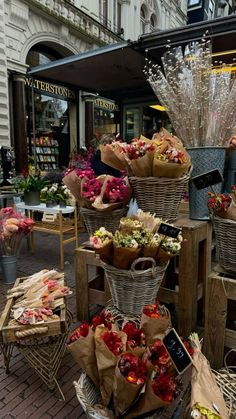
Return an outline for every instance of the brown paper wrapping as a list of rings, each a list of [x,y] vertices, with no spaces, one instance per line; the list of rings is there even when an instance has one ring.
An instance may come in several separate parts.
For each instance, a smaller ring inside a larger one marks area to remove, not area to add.
[[[100,248],[95,248],[95,253],[99,254],[101,260],[106,263],[108,264],[112,264],[113,256],[113,241],[111,238],[107,244]]]
[[[133,160],[129,160],[129,163],[133,176],[142,177],[147,177],[152,176],[152,171],[153,159],[154,153],[152,152],[148,152],[143,156]]]
[[[105,175],[101,175],[96,179],[100,179],[103,183],[101,191],[99,195],[92,204],[92,207],[99,211],[108,213],[113,211],[114,210],[122,207],[127,203],[129,202],[132,194],[132,190],[130,186],[127,178],[124,179],[127,187],[129,188],[128,195],[125,201],[121,202],[109,203],[105,203],[103,202],[104,196],[108,181],[113,179],[114,177],[115,176]]]
[[[68,188],[77,201],[79,201],[81,205],[82,206],[84,200],[82,199],[80,194],[81,184],[81,180],[76,174],[74,170],[73,170],[63,178],[63,182]]]
[[[227,211],[216,211],[215,214],[220,217],[226,219],[233,220],[231,221],[236,221],[236,204],[235,204],[233,199],[230,205],[230,206]]]
[[[127,352],[131,353],[131,354],[136,356],[141,359],[142,359],[144,353],[146,349],[146,347],[142,346],[131,347],[128,343],[127,341]]]
[[[136,398],[137,398],[140,391],[143,386],[143,384],[139,384],[139,385],[132,383],[127,382],[127,381],[124,376],[120,373],[118,366],[117,366],[115,370],[114,386],[114,390],[113,394],[114,402],[116,417],[117,417],[127,410],[128,407],[132,405]]]
[[[221,419],[228,419],[229,417],[228,410],[225,404],[224,400],[223,395],[218,387],[214,376],[212,372],[209,364],[207,360],[200,350],[201,349],[195,349],[193,357],[193,363],[194,367],[192,368],[191,389],[192,387],[191,396],[191,407],[193,408],[197,402],[201,406],[209,409],[212,413],[219,414]],[[213,406],[213,402],[218,408],[220,413],[216,412]]]
[[[147,345],[149,345],[154,342],[158,339],[162,338],[166,331],[171,325],[171,321],[170,316],[167,311],[165,316],[158,318],[152,318],[142,313],[140,326],[144,331]]]
[[[167,252],[160,247],[159,249],[156,257],[157,261],[158,264],[162,265],[169,261],[169,260],[176,255],[172,254],[171,254]]]
[[[129,269],[132,263],[138,256],[141,250],[141,248],[137,248],[133,247],[129,248],[121,247],[114,247],[113,266],[119,269]]]
[[[97,388],[99,388],[99,378],[95,353],[95,349],[94,332],[89,328],[88,336],[84,337],[82,336],[76,341],[67,345],[67,347],[71,353],[74,359],[81,369],[86,372],[86,373],[91,379]]]
[[[123,156],[121,156],[121,160],[118,156],[119,155],[119,151],[118,146],[112,146],[108,144],[106,145],[101,145],[99,146],[101,153],[101,161],[106,164],[118,170],[125,170],[128,164],[124,161]]]
[[[153,247],[155,246],[151,246],[145,245],[147,246],[143,246],[141,251],[141,255],[144,257],[150,257],[154,259],[156,259],[157,254],[159,250],[159,248],[160,246]]]
[[[190,166],[188,163],[184,164],[182,164],[170,162],[160,160],[155,156],[154,155],[153,164],[153,176],[156,177],[177,178],[181,177],[183,175],[188,172]]]
[[[117,363],[120,357],[117,357],[110,351],[101,337],[102,333],[109,330],[103,326],[98,326],[95,331],[95,341],[96,351],[95,349],[98,370],[100,382],[100,389],[102,397],[103,403],[106,407],[109,404],[113,390],[114,377],[115,369]],[[123,332],[117,332],[122,341],[123,347],[123,353],[126,349],[126,345],[127,335]]]
[[[162,407],[168,406],[170,403],[163,401],[157,396],[155,394],[152,388],[151,384],[151,380],[150,378],[147,382],[145,392],[141,394],[139,399],[137,403],[135,404],[133,408],[130,409],[125,417],[125,419],[131,419],[137,416],[137,417],[151,411],[156,410]]]

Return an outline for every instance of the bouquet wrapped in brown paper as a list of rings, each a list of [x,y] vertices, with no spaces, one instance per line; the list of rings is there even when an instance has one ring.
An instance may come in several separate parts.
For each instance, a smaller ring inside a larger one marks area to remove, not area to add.
[[[178,178],[187,173],[191,165],[191,161],[190,157],[185,149],[181,146],[174,147],[169,145],[166,140],[166,150],[159,150],[155,153],[153,161],[153,176],[158,177],[174,178]]]
[[[157,301],[157,303],[146,306],[143,309],[140,326],[144,331],[146,339],[147,345],[161,338],[165,333],[168,328],[171,327],[171,321],[169,312],[165,306],[161,306]]]
[[[127,351],[140,358],[141,358],[146,348],[146,340],[145,335],[143,329],[138,326],[137,325],[134,321],[124,321],[123,325],[122,326],[122,330],[127,336]]]
[[[96,387],[99,388],[99,378],[95,353],[95,348],[94,333],[87,323],[83,323],[79,328],[75,329],[69,337],[67,347],[72,354],[73,358],[82,370],[84,370],[93,382]]]
[[[106,212],[111,212],[112,210],[120,208],[130,201],[132,191],[127,178],[117,178],[113,176],[107,175],[103,175],[96,178],[102,182],[103,182],[99,195],[97,195],[93,203],[92,202],[92,207],[99,211]]]
[[[120,171],[125,170],[128,172],[129,167],[127,162],[122,151],[122,147],[126,145],[126,143],[121,143],[115,141],[110,144],[102,145],[99,146],[101,153],[101,158],[102,162]]]
[[[137,242],[133,237],[132,235],[124,234],[123,234],[118,231],[116,231],[113,238],[114,253],[113,260],[113,266],[120,269],[129,269],[133,261],[138,258],[138,256],[141,250]]]
[[[209,199],[208,200],[208,207],[211,212],[216,215],[222,218],[228,219],[234,221],[236,221],[236,205],[234,201],[233,196],[228,194],[216,194],[212,192],[208,192]]]
[[[95,253],[99,254],[102,261],[106,263],[111,264],[113,259],[113,234],[105,229],[106,228],[102,227],[99,230],[95,231],[94,235],[90,237],[90,242],[93,246],[95,250]]]
[[[193,334],[189,337],[195,346],[193,357],[193,364],[191,384],[192,389],[191,396],[191,400],[192,416],[201,419],[229,419],[229,413],[222,394],[218,386],[214,375],[207,360],[201,351],[201,346],[197,334]]]
[[[136,218],[142,223],[144,228],[145,228],[149,231],[154,234],[157,230],[162,221],[161,219],[155,216],[155,214],[151,214],[150,212],[145,212],[140,209],[139,209],[136,215]]]
[[[181,248],[181,244],[183,240],[182,234],[180,232],[177,237],[178,238],[174,238],[166,236],[165,236],[160,245],[157,256],[157,260],[159,264],[163,264],[178,254]]]
[[[122,149],[126,160],[130,168],[130,171],[133,176],[144,177],[152,176],[152,168],[153,158],[156,147],[154,143],[150,142],[150,140],[139,139],[135,138],[130,144],[126,144]]]
[[[180,386],[179,382],[174,376],[172,372],[165,372],[160,374],[153,370],[152,376],[148,379],[145,389],[145,393],[143,391],[134,407],[130,409],[124,419],[131,419],[145,414],[163,407],[167,406],[177,397]]]
[[[120,359],[115,370],[114,389],[114,402],[116,415],[117,417],[125,412],[134,402],[137,398],[140,391],[146,381],[147,377],[146,363],[141,360],[136,356],[128,352],[123,354]]]
[[[134,215],[135,216],[123,217],[120,220],[119,229],[122,234],[131,234],[135,231],[139,231],[143,229],[143,223]]]
[[[106,407],[109,403],[112,395],[114,378],[115,368],[120,356],[126,349],[126,343],[127,337],[124,332],[109,331],[108,329],[103,326],[98,326],[95,331],[95,342],[96,350],[95,350],[99,375],[100,383],[100,389],[102,397],[103,403]]]
[[[67,187],[70,191],[74,197],[80,204],[82,206],[84,206],[84,200],[81,195],[81,184],[83,178],[84,180],[84,177],[88,177],[88,178],[93,175],[93,171],[89,170],[91,169],[85,170],[78,170],[74,169],[67,172],[63,179],[63,182]]]

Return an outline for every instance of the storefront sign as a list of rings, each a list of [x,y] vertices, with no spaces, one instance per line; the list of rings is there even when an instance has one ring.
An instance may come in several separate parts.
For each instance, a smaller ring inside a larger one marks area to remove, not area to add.
[[[59,86],[54,84],[39,80],[30,78],[26,78],[25,81],[25,85],[28,87],[32,87],[32,82],[34,88],[48,93],[58,95],[64,97],[68,99],[75,99],[75,92],[63,86]]]
[[[113,102],[98,98],[94,100],[94,105],[100,108],[105,109],[111,111],[119,111],[119,106]]]

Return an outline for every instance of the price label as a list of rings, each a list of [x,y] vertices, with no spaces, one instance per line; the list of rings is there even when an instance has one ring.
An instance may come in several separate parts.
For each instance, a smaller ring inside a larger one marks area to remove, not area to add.
[[[193,182],[197,189],[203,189],[218,183],[221,183],[223,180],[223,178],[221,174],[218,169],[216,169],[209,172],[201,174],[201,175],[191,178],[192,183]]]
[[[167,333],[163,339],[163,343],[175,367],[179,374],[182,374],[192,363],[192,359],[177,333],[174,328],[167,332]]]
[[[177,238],[177,237],[181,231],[181,229],[165,223],[161,223],[158,229],[158,233],[164,235],[169,236],[173,238]]]

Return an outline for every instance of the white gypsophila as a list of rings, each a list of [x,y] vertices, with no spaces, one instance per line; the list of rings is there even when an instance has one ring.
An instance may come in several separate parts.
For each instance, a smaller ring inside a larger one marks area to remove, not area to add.
[[[65,190],[67,190],[68,189],[66,185],[62,185],[62,189]]]

